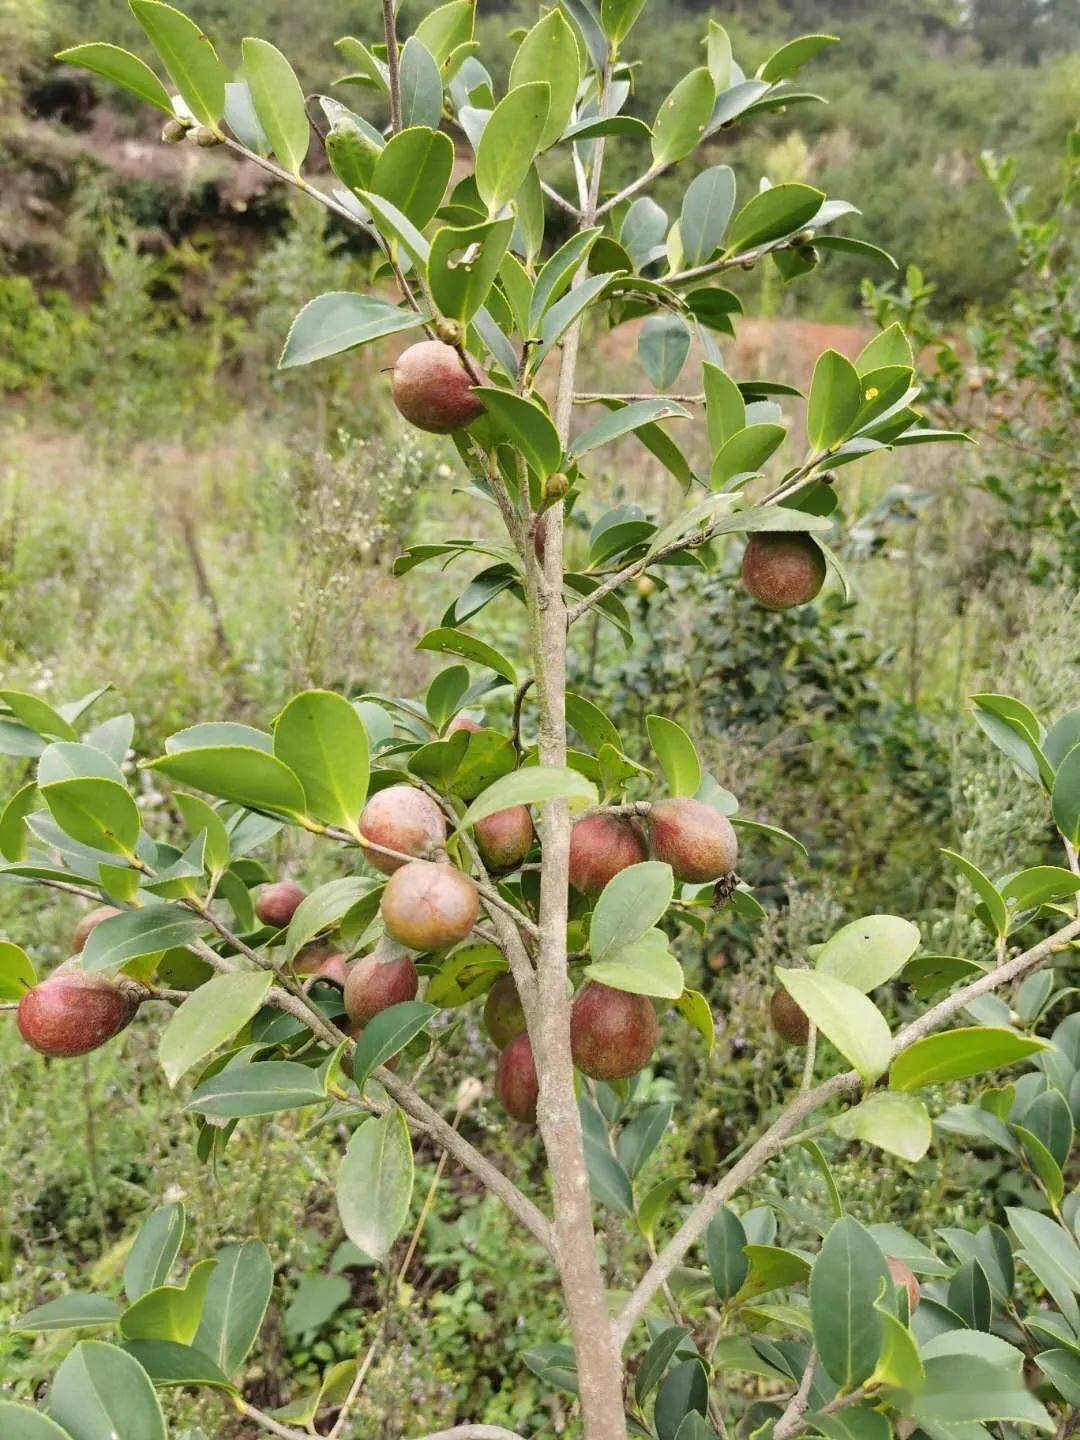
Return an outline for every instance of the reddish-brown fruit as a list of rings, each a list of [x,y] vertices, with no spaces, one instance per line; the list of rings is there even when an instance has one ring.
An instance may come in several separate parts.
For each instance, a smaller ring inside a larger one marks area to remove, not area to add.
[[[744,552],[741,570],[742,583],[751,596],[768,609],[783,610],[812,601],[822,588],[826,573],[826,563],[822,551],[807,534],[793,533],[759,533],[751,537]]]
[[[457,715],[449,724],[446,731],[447,735],[463,731],[470,733],[477,733],[483,728],[478,722],[464,715]]]
[[[393,939],[413,950],[428,951],[445,949],[467,938],[474,926],[479,912],[479,895],[475,885],[469,878],[449,864],[414,861],[404,866],[392,875],[383,894],[381,912],[386,931]]]
[[[257,918],[265,925],[281,928],[288,926],[297,908],[306,897],[306,892],[292,881],[280,881],[265,885],[261,888],[254,907]]]
[[[571,1014],[571,1046],[574,1065],[590,1078],[608,1081],[626,1078],[638,1072],[648,1063],[659,1038],[659,1028],[653,1004],[648,997],[614,989],[591,980],[580,990],[573,1003]]]
[[[723,952],[717,952],[709,957],[708,962],[709,968],[717,974],[727,968],[729,962],[727,955]]]
[[[618,816],[600,814],[588,817],[575,823],[571,832],[569,862],[569,877],[572,885],[586,895],[598,895],[610,880],[622,870],[647,858],[648,850],[643,834],[635,822]]]
[[[655,860],[669,864],[677,880],[692,884],[709,882],[731,873],[737,862],[737,839],[730,821],[712,806],[691,798],[681,797],[662,801],[653,805],[648,816],[648,830],[651,854]]]
[[[487,869],[497,873],[513,869],[523,861],[532,846],[535,834],[532,818],[526,805],[518,805],[495,813],[478,821],[474,829],[476,844]]]
[[[336,951],[329,945],[312,944],[301,950],[292,965],[297,974],[313,977],[341,988],[345,985],[349,969],[346,957],[342,952]]]
[[[398,784],[379,791],[369,800],[358,821],[361,834],[372,843],[420,859],[433,855],[445,846],[447,834],[444,816],[435,801],[418,789],[408,784]],[[364,853],[369,863],[385,874],[392,874],[408,862],[367,848]]]
[[[893,1283],[899,1287],[905,1287],[907,1292],[909,1315],[913,1315],[919,1305],[921,1298],[921,1285],[913,1272],[904,1262],[892,1257],[887,1257],[886,1261]]]
[[[370,954],[355,961],[348,972],[343,997],[347,1015],[354,1024],[364,1025],[380,1012],[394,1005],[414,999],[418,991],[419,977],[413,958],[394,946],[383,943]]]
[[[771,996],[769,1009],[771,1023],[776,1034],[787,1043],[796,1046],[803,1046],[808,1043],[810,1023],[805,1012],[783,987],[778,987]]]
[[[106,905],[95,908],[83,915],[76,925],[72,938],[72,953],[80,953],[83,949],[90,934],[96,926],[106,920],[123,912],[115,906]]]
[[[93,1051],[111,1039],[130,1023],[138,1009],[138,1002],[117,983],[102,975],[73,970],[57,971],[24,994],[18,1005],[17,1024],[24,1039],[34,1050],[51,1057],[72,1057]]]
[[[394,402],[402,416],[418,428],[430,433],[447,434],[466,426],[484,412],[482,401],[472,390],[474,382],[466,370],[456,349],[438,340],[415,343],[400,355],[393,369],[392,384]]]
[[[497,1098],[510,1117],[527,1124],[535,1124],[539,1092],[539,1085],[530,1041],[527,1033],[522,1031],[513,1038],[502,1051],[497,1068],[495,1085]]]
[[[484,1025],[491,1040],[502,1051],[525,1027],[525,1018],[519,995],[513,977],[507,974],[498,978],[487,995],[483,1015]]]

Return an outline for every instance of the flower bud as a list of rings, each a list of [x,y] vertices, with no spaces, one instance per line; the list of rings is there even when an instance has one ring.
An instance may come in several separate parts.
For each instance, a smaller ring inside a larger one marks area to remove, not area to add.
[[[179,144],[186,138],[188,128],[178,118],[170,118],[165,124],[161,133],[161,141],[168,144]]]

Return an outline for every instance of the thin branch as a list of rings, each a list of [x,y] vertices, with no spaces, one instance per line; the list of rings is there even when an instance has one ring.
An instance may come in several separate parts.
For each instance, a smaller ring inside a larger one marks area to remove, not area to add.
[[[639,392],[576,392],[573,404],[586,404],[601,403],[612,400],[629,403],[653,400],[659,400],[690,404],[704,404],[706,399],[705,394],[694,394]]]
[[[516,751],[520,754],[522,748],[521,743],[521,735],[522,715],[524,703],[527,693],[534,683],[534,678],[530,676],[519,684],[514,696],[512,712],[512,740]]]
[[[790,1440],[808,1407],[810,1390],[813,1382],[818,1358],[816,1349],[812,1348],[808,1357],[803,1375],[797,1390],[773,1429],[773,1440]]]
[[[801,1088],[804,1092],[812,1088],[816,1058],[817,1028],[811,1022],[809,1025]]]
[[[425,1435],[419,1440],[521,1440],[520,1434],[500,1426],[483,1424],[465,1424]]]
[[[594,217],[599,218],[624,201],[631,198],[658,178],[670,167],[662,164],[658,165],[654,164],[645,173],[638,177],[597,208]]]
[[[801,1122],[833,1099],[859,1094],[862,1088],[861,1077],[854,1070],[832,1077],[811,1090],[801,1091],[744,1155],[693,1208],[685,1222],[645,1274],[613,1324],[615,1343],[621,1348],[655,1294],[703,1234],[713,1216],[767,1163]],[[1027,950],[950,995],[898,1032],[891,1045],[890,1064],[908,1048],[946,1023],[973,1000],[1032,971],[1080,933],[1080,920],[1076,920]]]
[[[309,1433],[286,1426],[238,1396],[234,1400],[235,1408],[240,1415],[251,1420],[260,1428],[282,1440],[310,1440]]]
[[[543,194],[545,195],[572,217],[576,221],[580,221],[581,211],[553,187],[541,179],[540,186]]]
[[[394,0],[382,0],[382,8],[387,55],[386,59],[387,63],[391,117],[391,132],[396,133],[402,129],[402,113],[400,88],[399,57]]]

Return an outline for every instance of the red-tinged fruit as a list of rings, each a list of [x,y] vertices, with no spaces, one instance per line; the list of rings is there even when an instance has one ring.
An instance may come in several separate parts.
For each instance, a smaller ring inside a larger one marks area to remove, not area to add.
[[[486,867],[489,871],[500,873],[513,869],[524,861],[532,846],[535,836],[533,822],[528,808],[522,804],[495,813],[478,821],[474,829],[476,844]]]
[[[483,1017],[485,1028],[492,1042],[502,1051],[510,1042],[525,1029],[526,1021],[518,992],[513,977],[507,974],[499,977],[488,993],[485,1003]]]
[[[886,1263],[894,1284],[907,1290],[909,1316],[914,1314],[919,1305],[921,1298],[921,1286],[913,1271],[902,1261],[893,1257],[886,1257]]]
[[[359,831],[370,843],[419,859],[429,858],[444,848],[447,836],[445,817],[435,801],[418,789],[408,784],[398,784],[379,791],[369,800],[359,819]],[[408,862],[369,848],[364,853],[369,863],[386,875],[392,874]]]
[[[108,1042],[131,1022],[138,1008],[138,1001],[131,993],[106,976],[71,969],[56,972],[24,994],[18,1005],[17,1022],[24,1041],[41,1054],[56,1058],[67,1058],[91,1052]]]
[[[344,987],[343,999],[350,1021],[358,1025],[364,1025],[380,1012],[394,1005],[413,1000],[418,992],[419,976],[412,957],[395,946],[381,943],[372,953],[355,961],[348,972]]]
[[[732,873],[737,862],[738,849],[735,832],[729,820],[712,806],[691,798],[681,797],[654,803],[647,818],[650,849],[653,859],[669,864],[677,880],[684,883],[699,884],[715,880]]]
[[[646,860],[648,852],[646,842],[640,828],[634,821],[618,816],[599,814],[580,820],[571,828],[569,867],[570,884],[586,895],[598,895],[614,876],[627,867]]]
[[[341,988],[345,985],[349,971],[348,961],[344,954],[327,945],[312,944],[303,948],[293,961],[293,969],[299,975],[309,976]]]
[[[471,734],[479,732],[483,727],[476,721],[464,715],[457,715],[447,727],[446,734],[449,735],[463,731]]]
[[[72,938],[72,953],[81,953],[91,933],[97,925],[108,919],[123,913],[119,908],[108,905],[103,905],[92,910],[83,915],[76,925]]]
[[[483,404],[472,388],[475,383],[465,368],[457,349],[436,339],[413,344],[400,355],[393,369],[392,388],[395,405],[404,418],[421,430],[437,434],[449,434],[468,425],[483,413]]]
[[[475,885],[469,878],[449,864],[415,861],[394,872],[385,889],[381,904],[382,917],[388,936],[415,951],[432,951],[445,949],[466,939],[472,931],[479,913],[479,895]]]
[[[770,1000],[770,1020],[775,1033],[788,1044],[795,1046],[805,1046],[809,1038],[810,1022],[805,1012],[783,987],[778,987],[773,993]]]
[[[287,927],[300,904],[306,897],[306,892],[292,881],[280,881],[264,885],[260,890],[254,905],[255,914],[262,924],[280,929]]]
[[[750,595],[766,608],[780,611],[807,603],[815,598],[822,588],[826,574],[826,562],[820,547],[804,532],[762,533],[751,536],[744,552],[741,569],[742,583]]]
[[[496,1095],[504,1110],[514,1119],[526,1124],[535,1124],[539,1094],[539,1084],[530,1039],[523,1030],[510,1041],[500,1055],[495,1082]]]
[[[571,1016],[571,1049],[574,1063],[582,1073],[593,1079],[607,1081],[627,1078],[637,1073],[649,1062],[659,1038],[659,1028],[654,1007],[649,997],[614,989],[594,981],[588,981],[573,1001]]]

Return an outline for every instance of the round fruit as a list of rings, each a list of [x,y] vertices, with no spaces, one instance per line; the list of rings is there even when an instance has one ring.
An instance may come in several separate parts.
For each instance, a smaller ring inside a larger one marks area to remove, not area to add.
[[[401,944],[419,952],[445,949],[467,938],[474,926],[479,912],[479,895],[475,885],[469,878],[449,864],[414,861],[394,872],[387,885],[381,903],[381,913],[387,933]]]
[[[893,1283],[899,1287],[906,1288],[908,1300],[908,1309],[909,1317],[914,1314],[921,1300],[921,1287],[917,1278],[910,1268],[903,1262],[893,1257],[887,1257],[886,1261]]]
[[[262,886],[254,906],[256,916],[262,923],[279,929],[288,926],[298,906],[306,897],[306,892],[292,881],[281,881]]]
[[[384,1009],[416,998],[419,982],[418,972],[411,956],[395,947],[382,944],[370,954],[354,962],[347,975],[343,995],[346,1012],[353,1024],[364,1025]]]
[[[72,953],[80,953],[83,949],[90,934],[97,925],[106,920],[123,912],[115,906],[105,905],[96,908],[85,914],[77,923],[72,938]]]
[[[651,854],[654,859],[670,865],[676,878],[685,883],[705,883],[729,874],[735,869],[738,853],[736,836],[730,821],[711,805],[691,798],[681,797],[658,802],[651,807],[647,822]]]
[[[345,985],[349,971],[348,963],[345,955],[328,945],[313,944],[303,948],[294,961],[293,968],[297,974],[309,976],[341,988]]]
[[[17,1006],[17,1024],[24,1039],[34,1050],[51,1057],[70,1057],[94,1051],[130,1024],[138,1008],[138,1001],[117,983],[102,975],[68,970],[55,973],[25,993]]]
[[[608,1081],[626,1078],[638,1072],[648,1063],[659,1038],[659,1028],[653,1004],[648,997],[617,990],[591,980],[580,990],[573,1003],[571,1014],[571,1049],[574,1063],[582,1073],[593,1079]]]
[[[569,882],[578,890],[587,895],[598,895],[613,877],[628,866],[644,861],[648,853],[644,837],[635,821],[618,816],[599,814],[580,820],[572,827],[569,856]]]
[[[526,805],[518,805],[495,813],[477,821],[474,831],[477,847],[488,870],[499,873],[513,869],[523,861],[531,848],[535,835],[532,818]]]
[[[796,1046],[805,1046],[809,1038],[809,1019],[803,1010],[784,988],[778,987],[772,994],[769,1007],[771,1023],[776,1034],[787,1043]]]
[[[477,733],[483,728],[478,722],[464,715],[457,715],[448,725],[446,733],[448,735],[463,731],[470,733]]]
[[[435,801],[418,789],[408,784],[398,784],[379,791],[371,797],[360,816],[359,827],[363,836],[372,843],[420,859],[436,854],[445,846],[447,834],[444,816]],[[369,863],[385,874],[392,874],[408,862],[367,848],[365,856]]]
[[[509,1042],[500,1056],[495,1081],[496,1095],[506,1112],[513,1118],[527,1124],[535,1124],[539,1092],[539,1085],[530,1041],[527,1033],[523,1030]]]
[[[392,384],[394,402],[402,416],[420,429],[430,433],[447,434],[466,426],[483,413],[484,405],[472,389],[474,382],[466,370],[456,349],[440,341],[430,340],[413,344],[400,355],[393,369]]]
[[[490,1038],[501,1051],[519,1034],[525,1029],[526,1021],[518,992],[513,977],[505,973],[496,980],[486,998],[483,1015],[484,1024]]]
[[[743,555],[741,577],[744,586],[751,596],[768,609],[783,610],[806,603],[814,599],[822,588],[826,573],[826,563],[822,551],[807,534],[795,533],[759,533],[750,538]]]

